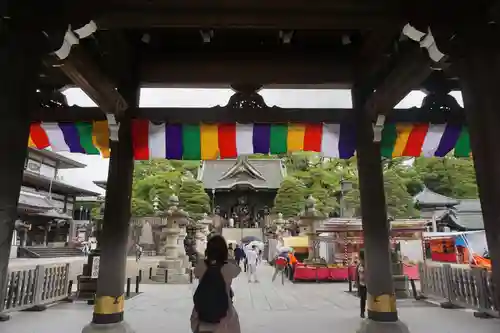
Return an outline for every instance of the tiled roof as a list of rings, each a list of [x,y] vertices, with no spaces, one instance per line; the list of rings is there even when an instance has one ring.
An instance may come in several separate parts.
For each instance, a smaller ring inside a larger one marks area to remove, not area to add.
[[[250,159],[245,162],[251,166],[246,165],[234,169],[233,167],[241,161],[232,159],[204,161],[197,178],[202,181],[205,189],[230,189],[237,185],[245,185],[260,189],[278,189],[284,176],[284,169],[280,159]]]
[[[448,197],[437,193],[432,191],[425,186],[424,189],[413,198],[415,203],[416,204],[421,207],[449,207],[454,206],[459,204],[459,200]]]

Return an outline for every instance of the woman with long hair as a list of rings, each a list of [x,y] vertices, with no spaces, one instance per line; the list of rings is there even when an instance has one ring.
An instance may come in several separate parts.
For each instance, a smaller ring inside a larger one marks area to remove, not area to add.
[[[193,309],[191,317],[191,326],[193,333],[208,331],[214,333],[240,333],[239,317],[232,303],[232,293],[231,286],[232,280],[240,274],[241,269],[232,262],[228,262],[228,247],[224,238],[219,235],[215,235],[208,240],[204,260],[199,260],[194,270],[194,276],[200,280],[199,288],[202,279],[207,270],[216,267],[219,269],[225,284],[229,307],[226,316],[220,320],[217,324],[211,324],[200,322],[197,311]]]

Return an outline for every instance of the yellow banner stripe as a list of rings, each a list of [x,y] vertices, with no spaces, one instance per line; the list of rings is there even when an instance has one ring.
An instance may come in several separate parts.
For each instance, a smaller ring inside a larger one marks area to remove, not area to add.
[[[289,124],[288,127],[287,141],[288,149],[289,152],[300,151],[304,149],[304,147],[305,125],[301,124]]]
[[[396,127],[397,134],[397,138],[395,144],[392,155],[392,157],[398,157],[403,156],[403,153],[408,141],[410,135],[413,128],[413,125],[409,124],[398,124]]]
[[[211,124],[201,124],[200,128],[201,144],[201,160],[216,160],[219,154],[218,143],[218,126]]]
[[[92,139],[94,146],[100,151],[103,158],[109,158],[110,154],[109,139],[109,130],[107,121],[93,121]]]

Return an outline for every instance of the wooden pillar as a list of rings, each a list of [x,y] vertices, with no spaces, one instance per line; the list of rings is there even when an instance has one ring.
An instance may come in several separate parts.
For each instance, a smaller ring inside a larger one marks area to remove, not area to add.
[[[17,213],[17,207],[22,180],[24,165],[27,153],[27,145],[29,134],[30,120],[29,115],[31,110],[37,106],[37,98],[36,93],[38,73],[41,63],[41,51],[40,40],[35,33],[14,31],[2,23],[0,41],[0,123],[2,127],[0,131],[0,150],[3,157],[0,166],[0,295],[0,301],[4,301],[8,265],[12,239]]]
[[[126,277],[127,251],[129,232],[129,225],[131,214],[131,197],[134,163],[131,132],[131,119],[127,112],[119,121],[119,128],[118,141],[110,141],[111,152],[105,201],[104,218],[102,232],[100,239],[100,262],[95,303],[92,322],[84,328],[82,332],[131,332],[130,328],[124,321],[124,288]],[[123,87],[119,89],[131,107],[138,106],[139,90],[138,85]]]
[[[357,157],[360,197],[365,255],[365,278],[368,292],[367,301],[368,318],[375,322],[398,322],[398,317],[392,275],[389,234],[389,223],[387,217],[383,174],[380,151],[380,143],[374,143],[373,120],[366,113],[364,107],[365,96],[360,89],[353,89],[353,104],[356,114]]]
[[[465,56],[460,63],[460,79],[469,130],[481,206],[489,252],[492,262],[493,283],[497,286],[495,297],[498,306],[500,306],[500,216],[498,212],[498,206],[500,195],[500,117],[498,95],[498,90],[500,86],[500,51],[490,44],[498,37],[494,35],[488,36],[483,33],[483,40],[475,41],[471,38],[471,43],[467,45]]]

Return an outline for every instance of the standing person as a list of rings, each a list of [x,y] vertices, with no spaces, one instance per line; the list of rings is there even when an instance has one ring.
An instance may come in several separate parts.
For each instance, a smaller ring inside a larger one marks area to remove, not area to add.
[[[141,259],[142,251],[143,251],[141,246],[138,244],[136,244],[136,262],[137,262]]]
[[[233,248],[233,244],[231,242],[228,246],[228,260],[235,260],[235,253]]]
[[[359,258],[359,263],[356,268],[356,278],[358,291],[358,295],[360,298],[360,314],[361,318],[365,318],[366,303],[367,295],[367,289],[365,279],[365,269],[364,252],[360,251]]]
[[[246,256],[248,268],[247,267],[248,281],[250,284],[252,281],[252,276],[253,276],[255,284],[259,282],[257,276],[258,255],[257,251],[258,251],[255,245],[254,246],[253,244],[251,249],[247,251]]]
[[[234,251],[234,254],[237,266],[240,267],[240,263],[245,257],[245,253],[241,247],[237,244],[236,243],[236,247]]]
[[[228,248],[225,239],[219,235],[211,237],[207,244],[206,255],[205,260],[199,260],[194,270],[194,274],[200,281],[193,297],[194,307],[191,317],[191,328],[193,333],[201,332],[222,333],[240,333],[239,317],[232,303],[232,293],[231,286],[232,280],[240,274],[241,269],[233,263],[228,261]]]

